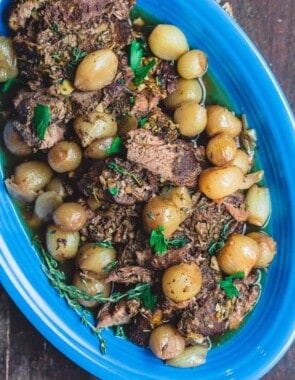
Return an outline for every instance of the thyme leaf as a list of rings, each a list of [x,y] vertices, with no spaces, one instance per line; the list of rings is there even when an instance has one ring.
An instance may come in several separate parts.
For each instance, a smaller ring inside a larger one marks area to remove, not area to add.
[[[237,272],[233,274],[224,278],[223,280],[219,281],[218,282],[218,283],[220,286],[225,292],[227,296],[231,299],[234,297],[238,297],[239,296],[239,292],[235,285],[234,286],[233,280],[237,278],[244,278],[245,276],[244,272]]]
[[[110,241],[99,241],[94,244],[100,247],[109,248],[113,248],[112,242]]]
[[[34,113],[33,115],[32,122],[35,128],[37,136],[38,136],[40,140],[44,140],[47,129],[51,119],[51,115],[49,106],[42,104],[37,104],[34,109]]]
[[[168,241],[168,245],[171,245],[178,248],[182,248],[183,247],[190,242],[190,240],[186,238],[178,238]]]
[[[117,195],[119,191],[119,188],[117,187],[113,187],[108,189],[109,193],[113,196]]]
[[[224,224],[221,230],[219,240],[212,243],[211,244],[208,249],[209,254],[213,255],[217,253],[224,245],[226,240],[227,240],[229,231],[230,224],[234,221],[234,219],[230,219],[227,223]]]
[[[73,57],[69,63],[68,64],[66,70],[66,74],[71,81],[74,77],[75,71],[78,65],[81,61],[87,54],[86,52],[82,51],[81,51],[76,47],[74,47],[72,51],[72,55]]]

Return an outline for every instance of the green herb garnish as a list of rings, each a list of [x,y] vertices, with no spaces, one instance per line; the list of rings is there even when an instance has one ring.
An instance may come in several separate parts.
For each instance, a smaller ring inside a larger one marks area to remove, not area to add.
[[[23,85],[24,83],[23,81],[17,78],[13,78],[9,79],[3,84],[2,91],[3,94],[8,92],[9,90],[17,85]]]
[[[112,242],[108,241],[99,241],[94,244],[100,247],[109,248],[113,248]]]
[[[62,56],[58,53],[53,53],[55,54],[51,54],[51,57],[57,59],[58,59]]]
[[[147,75],[150,70],[154,67],[156,63],[155,59],[152,59],[147,65],[143,66],[137,68],[134,73],[135,75],[134,82],[137,87],[144,79]]]
[[[225,292],[227,296],[231,299],[234,297],[238,297],[239,296],[239,292],[237,288],[235,286],[233,282],[234,279],[239,278],[241,279],[245,277],[245,276],[244,272],[237,272],[233,274],[224,278],[223,280],[219,281],[218,282],[218,283],[220,286]]]
[[[150,245],[153,249],[154,247],[155,252],[160,255],[164,254],[167,250],[168,242],[163,233],[164,229],[164,227],[160,225],[157,230],[152,230],[150,238]]]
[[[141,128],[145,125],[148,120],[148,117],[144,117],[146,118],[142,118],[139,122],[139,125]]]
[[[67,77],[68,75],[69,79],[73,79],[75,72],[76,68],[81,61],[87,54],[86,52],[82,51],[81,51],[76,47],[74,47],[72,51],[73,58],[71,60],[68,64],[67,68],[66,69]]]
[[[116,136],[116,137],[113,141],[110,147],[106,150],[106,154],[108,155],[121,153],[123,149],[124,146],[123,145],[122,139],[118,136]]]
[[[108,190],[111,195],[114,196],[118,194],[119,190],[119,188],[117,187],[112,187],[114,188],[109,188]]]
[[[118,262],[119,261],[114,261],[110,263],[105,267],[103,268],[103,272],[108,273],[117,266]]]
[[[110,162],[108,166],[109,166],[109,168],[116,171],[121,174],[129,176],[140,186],[142,186],[142,184],[141,180],[139,180],[135,174],[121,167],[115,163],[114,162]]]
[[[178,248],[181,248],[188,244],[190,241],[189,239],[185,238],[178,238],[168,241],[168,245],[171,245]]]
[[[220,233],[220,236],[218,241],[211,243],[211,244],[208,249],[209,254],[213,255],[217,253],[224,245],[228,237],[229,228],[230,224],[234,221],[234,219],[230,219],[227,223],[224,224]]]
[[[125,334],[123,326],[119,325],[115,326],[114,327],[114,332],[115,336],[120,338],[127,339],[126,334]]]
[[[143,47],[143,42],[135,40],[134,39],[131,43],[130,50],[130,66],[132,71],[135,72],[135,71],[138,67],[140,65],[144,50]]]
[[[149,309],[153,311],[155,308],[157,300],[157,297],[152,293],[150,284],[146,283],[138,283],[134,289],[131,289],[127,291],[128,294],[127,299],[134,299],[139,298],[143,303],[145,308]]]
[[[35,128],[37,136],[38,136],[40,140],[44,140],[47,129],[51,119],[50,107],[46,105],[41,104],[37,104],[34,109],[34,113],[33,115],[32,122]]]

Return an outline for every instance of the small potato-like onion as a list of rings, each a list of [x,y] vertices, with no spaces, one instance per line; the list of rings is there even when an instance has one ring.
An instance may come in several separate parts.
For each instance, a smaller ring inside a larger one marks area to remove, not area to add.
[[[198,102],[194,101],[186,101],[176,108],[174,115],[174,119],[175,123],[179,124],[179,130],[182,135],[189,137],[193,137],[203,132],[206,126],[207,122],[207,111],[204,107],[200,106]]]
[[[272,261],[276,253],[276,243],[271,237],[264,233],[260,232],[252,232],[245,235],[255,240],[259,245],[261,249],[261,252],[257,261],[255,265],[254,264],[254,268],[268,267]]]
[[[53,175],[52,169],[45,163],[41,161],[28,161],[23,163],[22,163],[15,168],[14,179],[15,184],[17,184],[20,188],[29,190],[38,191],[47,185],[50,181]]]
[[[52,169],[58,173],[62,173],[74,170],[80,165],[82,158],[82,153],[80,148],[75,142],[67,141],[59,141],[55,146],[51,148],[48,154],[48,162]]]
[[[178,61],[177,66],[177,70],[180,76],[185,79],[192,79],[200,77],[204,75],[207,70],[208,64],[208,60],[206,55],[202,50],[193,49],[186,53],[181,56]]]
[[[51,225],[47,227],[46,238],[46,247],[51,256],[57,261],[61,261],[74,258],[77,254],[80,240],[80,236],[79,232],[67,232],[63,231],[55,225]]]
[[[18,73],[17,64],[17,60],[16,55],[13,48],[12,42],[9,38],[5,37],[0,37],[0,81],[1,83],[5,82],[9,79],[11,79],[17,77]]]
[[[79,252],[76,260],[76,264],[81,270],[89,272],[95,273],[97,278],[104,278],[108,277],[108,273],[106,270],[107,266],[116,260],[116,252],[114,248],[100,247],[94,243],[89,243],[82,246],[79,250]]]
[[[165,106],[169,109],[174,110],[181,104],[187,101],[194,101],[198,103],[201,101],[203,94],[201,86],[199,82],[195,79],[188,80],[179,78],[176,83],[176,87],[175,91],[169,94],[164,101]]]
[[[240,234],[232,234],[227,240],[225,244],[220,251],[217,256],[218,264],[221,270],[227,274],[231,275],[237,272],[243,272],[246,278],[255,265],[261,253],[261,249],[258,243],[253,239],[247,236]]]
[[[47,221],[51,218],[52,214],[57,207],[61,205],[63,201],[61,196],[59,195],[54,191],[46,191],[38,196],[35,202],[34,208],[34,212],[35,214],[40,220]]]
[[[93,296],[98,293],[102,293],[104,297],[109,297],[111,290],[111,285],[103,279],[99,279],[93,276],[86,275],[80,271],[76,271],[74,275],[73,281],[73,285],[79,289],[86,292],[89,296]],[[85,307],[94,307],[99,303],[94,300],[86,300],[82,298],[78,299],[79,304]]]
[[[55,192],[63,198],[67,196],[68,195],[68,191],[65,184],[63,182],[60,177],[55,177],[46,185],[45,190],[48,191],[53,191]]]
[[[245,174],[249,171],[250,165],[250,159],[246,152],[240,149],[237,149],[236,155],[234,157],[229,163],[229,165],[233,165],[239,167],[243,172]]]
[[[214,136],[222,132],[225,132],[232,137],[236,137],[240,134],[242,127],[242,121],[238,118],[231,112],[227,108],[217,105],[211,105],[207,107],[207,122],[206,131],[209,136]]]
[[[157,327],[153,330],[150,336],[149,342],[149,346],[152,351],[158,358],[163,359],[171,359],[176,358],[184,351],[185,347],[185,340],[183,336],[170,324],[165,324]]]
[[[232,137],[225,133],[220,133],[210,139],[206,147],[206,155],[210,162],[217,166],[223,166],[227,164],[232,160],[233,160],[235,156],[237,151],[237,147],[235,142]]]
[[[107,157],[108,155],[106,152],[111,146],[115,138],[116,137],[103,137],[105,138],[98,139],[93,141],[84,151],[84,156],[91,159],[102,159]]]
[[[86,212],[82,206],[82,205],[76,202],[65,202],[55,209],[53,216],[53,221],[61,230],[69,232],[74,232],[79,231],[83,227],[86,222],[87,218]]]
[[[175,26],[163,24],[158,24],[153,30],[148,39],[148,44],[153,54],[159,58],[166,60],[177,60],[184,52],[188,51],[189,47],[185,36],[181,30]]]
[[[115,136],[117,132],[117,124],[115,120],[111,115],[104,112],[93,112],[83,116],[78,116],[74,121],[74,128],[81,141],[82,146],[85,147],[91,144],[94,140],[103,138],[104,137],[108,137]]]
[[[27,144],[22,137],[14,127],[13,123],[14,122],[11,121],[7,122],[4,128],[3,137],[5,145],[9,152],[17,156],[21,156],[21,157],[29,155],[33,153],[33,148],[27,145]]]
[[[271,210],[271,206],[269,190],[267,187],[261,187],[255,184],[251,186],[246,195],[245,201],[246,205],[246,209],[250,214],[247,220],[249,223],[260,227],[264,225],[267,221],[269,217]]]
[[[162,279],[162,288],[165,295],[170,299],[175,302],[181,302],[189,300],[193,298],[200,291],[202,283],[202,276],[201,271],[199,267],[196,263],[192,262],[193,263],[183,263],[176,265],[174,265],[165,270]]]
[[[178,228],[181,221],[181,216],[180,211],[176,205],[171,201],[162,197],[156,196],[149,201],[145,206],[143,212],[143,217],[144,225],[147,231],[150,232],[153,230],[157,230],[159,226],[165,227],[163,233],[166,238],[173,234],[174,231]]]
[[[241,188],[244,179],[244,175],[241,169],[235,166],[229,166],[227,167],[213,167],[203,170],[200,175],[199,180],[199,187],[200,191],[204,193],[208,198],[213,199],[219,199],[229,195]]]
[[[118,67],[118,59],[115,53],[110,49],[106,48],[91,53],[86,56],[77,67],[74,83],[75,87],[82,91],[95,91],[99,90],[103,88],[112,82],[116,75]]]
[[[189,214],[191,209],[192,209],[192,199],[190,194],[187,188],[185,187],[177,187],[169,188],[171,187],[166,187],[162,189],[161,195],[162,197],[172,201],[177,207],[180,211],[181,222],[185,220]]]
[[[205,363],[208,350],[208,347],[204,345],[198,344],[197,345],[186,347],[185,349],[177,358],[166,360],[165,364],[168,365],[175,367],[182,368],[191,368],[196,367]]]

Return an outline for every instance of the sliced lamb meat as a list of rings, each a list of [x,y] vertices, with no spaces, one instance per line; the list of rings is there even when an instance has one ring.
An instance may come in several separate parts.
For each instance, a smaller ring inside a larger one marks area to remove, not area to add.
[[[97,318],[98,322],[97,327],[98,329],[105,328],[113,326],[126,324],[131,322],[131,319],[138,313],[140,305],[140,301],[134,299],[132,300],[122,300],[117,303],[107,303],[99,310]]]
[[[238,191],[233,194],[229,196],[223,198],[222,202],[225,206],[227,210],[237,222],[245,222],[249,216],[250,212],[245,209],[245,198],[244,194],[240,191]]]
[[[182,262],[189,262],[193,260],[193,256],[191,254],[192,249],[192,245],[189,243],[182,248],[167,251],[166,253],[160,256],[159,255],[155,255],[151,261],[151,264],[152,268],[157,269],[165,269],[169,267],[170,266],[178,264]]]
[[[244,223],[236,221],[228,211],[223,203],[217,203],[208,199],[204,196],[199,194],[194,206],[192,216],[185,221],[185,226],[190,226],[190,232],[195,236],[195,246],[198,250],[207,251],[210,247],[212,250],[212,244],[216,243],[233,233],[242,233],[244,227]]]
[[[155,135],[160,137],[167,142],[175,140],[179,137],[178,125],[174,123],[172,119],[169,116],[162,112],[160,108],[156,107],[150,114],[147,121],[144,125],[144,129],[149,130]]]
[[[247,278],[242,280],[240,279],[235,279],[234,282],[235,287],[239,290],[240,295],[233,300],[233,307],[229,315],[229,329],[237,329],[240,325],[243,319],[248,312],[252,310],[258,299],[260,294],[260,287],[257,283],[257,273],[251,273]]]
[[[149,337],[152,330],[152,325],[151,327],[152,319],[151,313],[147,312],[143,313],[139,313],[133,318],[132,323],[127,326],[126,331],[128,338],[134,343],[142,347],[148,347],[149,345]]]
[[[216,315],[216,300],[210,296],[205,304],[200,308],[196,306],[195,308],[186,310],[183,313],[177,327],[184,335],[195,334],[200,334],[204,336],[210,336],[223,333],[226,328],[226,321],[222,319],[220,321]]]
[[[107,165],[100,175],[99,179],[103,189],[112,193],[112,189],[116,189],[116,192],[113,196],[114,201],[119,204],[129,206],[133,205],[137,202],[143,202],[148,200],[158,189],[155,185],[155,181],[151,178],[152,174],[149,173],[139,165],[133,163],[119,158],[115,158],[112,160],[107,161]]]
[[[149,269],[137,266],[128,266],[126,267],[116,268],[111,272],[107,278],[107,282],[128,283],[137,283],[139,282],[150,283],[152,279],[152,275],[150,270]]]
[[[102,96],[101,91],[91,91],[85,92],[75,91],[70,95],[70,99],[72,118],[76,117],[80,115],[84,115],[91,112],[95,111],[96,108],[99,104]]]
[[[172,93],[176,88],[176,84],[178,76],[177,72],[174,65],[173,65],[168,61],[161,61],[158,67],[157,72],[158,79],[160,83],[161,87],[165,88],[168,94]]]
[[[114,204],[113,204],[106,210],[98,210],[96,216],[92,219],[88,221],[81,231],[81,233],[88,241],[103,241],[108,240],[117,243],[126,243],[134,239],[141,218],[138,212],[132,207],[126,207]]]
[[[160,175],[162,179],[172,182],[172,184],[179,186],[186,186],[190,188],[196,188],[198,176],[202,170],[194,154],[194,150],[190,144],[184,141],[178,139],[170,143],[165,143],[165,141],[154,135],[149,131],[141,129],[141,130],[130,131],[127,135],[126,147],[128,160],[138,163],[153,173],[153,174]]]
[[[62,100],[58,97],[47,95],[44,89],[34,92],[20,91],[14,100],[14,104],[16,112],[16,120],[14,123],[15,128],[24,139],[29,146],[41,149],[46,149],[51,147],[61,140],[62,140],[65,132],[65,123],[69,120],[66,111],[66,106]],[[32,122],[35,110],[38,105],[44,105],[50,108],[50,122],[45,134],[44,140],[40,140],[36,132],[35,127]]]

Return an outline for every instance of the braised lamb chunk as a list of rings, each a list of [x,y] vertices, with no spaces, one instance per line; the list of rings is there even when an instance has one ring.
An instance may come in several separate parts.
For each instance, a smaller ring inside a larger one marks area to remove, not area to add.
[[[73,91],[73,92],[70,96],[71,113],[73,118],[78,117],[76,116],[84,115],[88,113],[94,112],[96,108],[100,103],[101,101],[102,95],[101,91],[89,91],[85,92],[79,91]]]
[[[144,125],[144,130],[150,130],[154,135],[158,136],[167,142],[175,140],[179,137],[178,125],[174,123],[172,119],[162,111],[159,107],[155,107],[153,111],[149,115],[145,124]]]
[[[228,236],[233,233],[242,233],[245,223],[236,221],[228,211],[226,207],[222,202],[218,203],[210,200],[204,196],[199,194],[199,197],[194,207],[192,215],[185,223],[189,228],[191,232],[195,237],[195,246],[198,250],[207,251],[213,244],[225,239]],[[234,201],[235,198],[232,196],[230,201]]]
[[[99,310],[97,318],[98,322],[97,327],[98,329],[110,327],[112,326],[123,325],[131,322],[132,318],[139,312],[140,301],[136,299],[130,300],[121,300],[117,303],[112,303],[108,302]]]
[[[65,132],[65,124],[68,120],[66,105],[59,97],[48,95],[44,89],[35,92],[25,91],[19,91],[13,102],[16,113],[16,119],[14,123],[15,128],[24,139],[28,145],[40,149],[46,149],[51,147],[61,140],[62,140]],[[50,108],[50,122],[46,132],[44,140],[40,140],[36,132],[35,126],[33,124],[33,120],[35,109],[38,104],[42,104]]]
[[[193,246],[189,243],[184,246],[184,247],[167,251],[166,253],[160,256],[159,255],[155,255],[151,261],[151,266],[155,269],[159,270],[161,269],[165,269],[173,265],[180,264],[178,263],[185,262],[189,262],[193,260],[192,252]]]
[[[115,204],[112,204],[107,210],[98,210],[96,216],[92,219],[87,221],[85,225],[81,231],[81,235],[90,241],[111,241],[115,243],[126,243],[133,239],[140,224],[141,217],[138,211],[133,207],[126,207]]]
[[[107,278],[107,282],[126,283],[140,283],[138,282],[150,283],[152,280],[152,275],[150,270],[149,269],[137,266],[127,266],[125,267],[115,268],[109,275]]]
[[[116,159],[106,161],[106,166],[100,175],[99,180],[103,189],[111,193],[114,188],[116,192],[112,195],[115,202],[122,205],[131,206],[138,202],[143,202],[148,200],[158,189],[152,179],[153,175],[146,170],[141,168],[141,166],[119,158],[114,158]]]
[[[242,191],[238,191],[233,194],[223,198],[222,201],[225,206],[227,210],[236,221],[241,222],[246,222],[247,219],[249,215],[249,211],[246,210],[245,199],[245,197]]]
[[[130,131],[127,135],[126,143],[127,153],[127,159],[141,165],[156,175],[160,175],[163,180],[170,181],[173,185],[180,186],[185,186],[189,188],[195,188],[197,185],[197,179],[202,169],[198,163],[194,154],[194,150],[190,143],[178,139],[170,143],[165,143],[165,141],[154,135],[149,131],[141,129],[141,130]]]
[[[129,339],[134,343],[142,347],[148,347],[150,334],[153,329],[152,324],[152,316],[150,312],[146,312],[144,313],[140,312],[135,316],[130,324],[126,326],[126,333]]]

